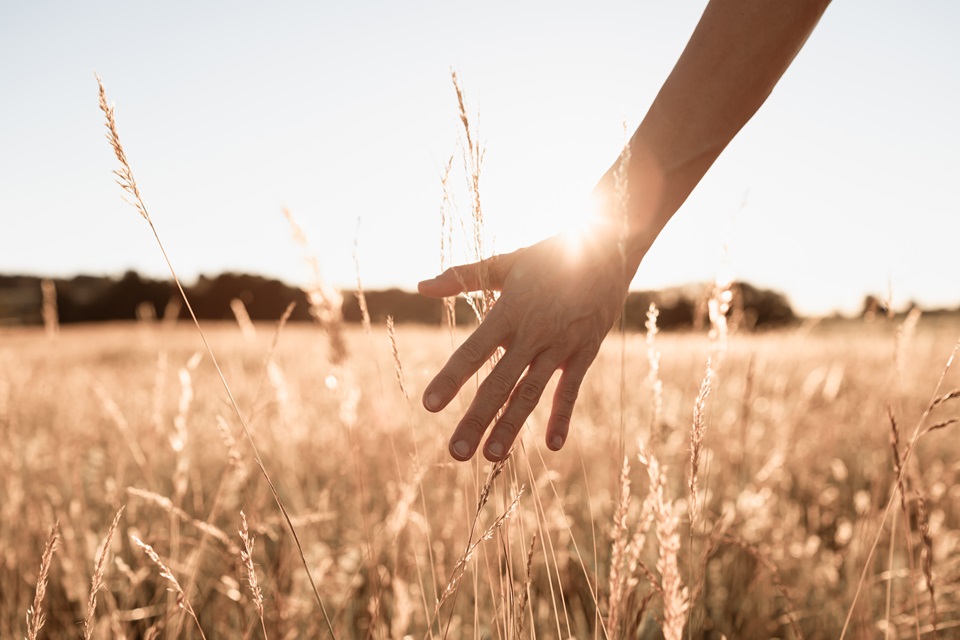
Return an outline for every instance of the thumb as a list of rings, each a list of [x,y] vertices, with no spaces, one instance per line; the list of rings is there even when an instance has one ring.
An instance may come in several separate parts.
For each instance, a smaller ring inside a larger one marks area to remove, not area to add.
[[[508,254],[500,255],[478,262],[452,267],[446,270],[440,275],[432,279],[421,281],[418,285],[418,289],[421,294],[430,297],[448,297],[463,293],[485,289],[500,290],[507,275],[513,263],[516,252]]]

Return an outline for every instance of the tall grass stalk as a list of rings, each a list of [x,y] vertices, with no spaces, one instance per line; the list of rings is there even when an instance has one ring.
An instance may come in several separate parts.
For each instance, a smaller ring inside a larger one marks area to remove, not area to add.
[[[53,280],[47,279],[41,280],[42,306],[42,316],[46,333],[49,339],[55,338],[59,333],[59,315],[58,311],[56,286]]]
[[[27,611],[27,640],[37,640],[40,631],[45,624],[46,618],[42,608],[48,585],[53,556],[61,541],[59,520],[54,523],[44,549],[41,559],[41,563],[37,578],[34,599],[32,604]]]
[[[177,605],[192,617],[201,636],[205,640],[206,638],[205,634],[197,616],[185,592],[173,572],[163,561],[155,551],[152,546],[142,541],[138,536],[131,534],[131,539],[150,559],[159,569],[161,578],[165,579],[172,587],[171,592],[176,599]]]
[[[940,391],[960,349],[960,337],[956,343],[942,370],[937,382],[931,399],[920,418],[903,456],[901,470],[894,482],[894,487],[886,503],[863,565],[840,635],[838,640],[844,640],[850,627],[851,622],[868,573],[884,530],[884,526],[894,503],[897,499],[898,488],[902,482],[905,469],[913,453],[917,442],[921,436],[930,431],[934,427],[922,430],[940,396]]]
[[[249,531],[249,527],[245,513],[240,510],[241,526],[238,531],[242,542],[242,547],[240,551],[240,557],[245,569],[247,577],[247,583],[261,624],[261,628],[265,639],[268,637],[264,618],[264,599],[257,575],[253,557],[255,538]]]
[[[84,640],[91,640],[94,628],[94,618],[97,602],[97,595],[102,587],[106,568],[106,561],[114,535],[125,507],[121,506],[114,518],[106,536],[97,554],[94,573],[92,579],[89,598],[87,604],[87,611],[84,621]]]
[[[97,74],[96,78],[99,89],[99,105],[106,118],[107,138],[115,154],[120,166],[115,172],[119,186],[131,199],[124,198],[147,222],[164,258],[175,284],[216,370],[232,408],[242,426],[259,468],[266,481],[295,541],[303,566],[331,637],[337,637],[308,565],[299,536],[276,488],[262,461],[261,457],[242,413],[212,349],[200,324],[145,205],[131,167],[119,138],[113,107],[108,102],[102,79]]]

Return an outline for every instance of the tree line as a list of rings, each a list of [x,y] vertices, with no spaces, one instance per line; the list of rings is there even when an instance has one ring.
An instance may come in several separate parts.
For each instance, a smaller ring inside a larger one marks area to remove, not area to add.
[[[173,313],[186,318],[186,311],[178,306],[179,294],[171,281],[145,278],[132,270],[117,278],[83,275],[65,279],[53,279],[59,321],[63,324],[158,318]],[[226,273],[213,277],[202,276],[185,290],[198,318],[208,320],[233,320],[231,300],[241,300],[253,321],[276,321],[291,303],[296,303],[290,321],[310,321],[308,296],[303,289],[257,275]],[[655,303],[659,311],[658,325],[665,330],[703,326],[706,318],[707,305],[712,288],[708,286],[689,286],[657,291],[634,291],[629,294],[625,306],[627,327],[643,328],[649,304]],[[781,326],[795,322],[797,317],[784,294],[737,282],[732,289],[731,316],[739,324],[748,328]],[[382,322],[389,315],[397,322],[440,324],[445,312],[441,301],[398,289],[365,291],[366,304],[373,322]],[[41,278],[34,276],[0,276],[0,325],[42,325]],[[342,315],[345,323],[361,322],[361,310],[355,291],[343,291]],[[459,298],[455,307],[458,324],[469,324],[474,314],[465,300]]]

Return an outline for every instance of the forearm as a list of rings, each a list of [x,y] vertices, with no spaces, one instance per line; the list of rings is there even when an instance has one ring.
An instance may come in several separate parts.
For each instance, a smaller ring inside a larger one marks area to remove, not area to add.
[[[629,230],[628,253],[633,270],[659,233],[730,141],[763,103],[809,36],[826,7],[828,0],[711,0],[688,44],[630,142],[630,157],[626,172],[627,213]],[[598,184],[609,214],[623,215],[615,185],[615,176],[621,163],[619,159]]]

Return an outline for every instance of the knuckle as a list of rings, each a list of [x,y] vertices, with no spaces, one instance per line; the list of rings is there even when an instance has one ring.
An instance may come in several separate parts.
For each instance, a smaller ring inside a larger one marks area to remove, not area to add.
[[[517,421],[509,417],[504,417],[497,425],[497,431],[501,438],[512,442],[516,437],[519,434],[521,421]],[[506,438],[502,437],[506,434]]]
[[[577,386],[570,385],[562,387],[557,390],[557,399],[563,406],[572,407],[578,398],[579,394],[579,387]]]
[[[457,431],[460,433],[467,433],[476,436],[478,439],[486,430],[487,423],[482,420],[476,415],[468,413],[463,417],[458,426]]]
[[[522,402],[528,404],[537,404],[542,393],[542,389],[538,384],[531,382],[523,382],[517,387],[516,394],[516,398]]]
[[[513,383],[506,377],[495,370],[489,374],[483,384],[484,390],[498,397],[504,397],[508,396],[513,388]]]
[[[437,374],[429,385],[428,390],[438,393],[443,396],[452,396],[457,392],[462,384],[462,380],[457,377],[451,370],[444,369]]]
[[[457,351],[458,360],[469,366],[482,364],[485,359],[484,355],[474,341],[468,340],[462,344]]]

